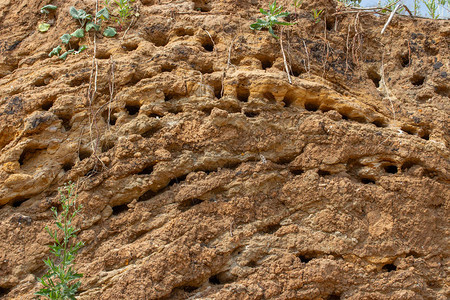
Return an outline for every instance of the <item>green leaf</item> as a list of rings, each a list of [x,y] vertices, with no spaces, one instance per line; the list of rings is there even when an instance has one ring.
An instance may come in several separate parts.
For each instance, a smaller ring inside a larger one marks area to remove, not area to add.
[[[265,15],[266,15],[270,14],[262,8],[260,8],[260,12]]]
[[[75,51],[72,49],[68,51],[67,51],[58,57],[61,58],[59,59],[66,60],[67,56]]]
[[[38,26],[38,30],[41,32],[45,32],[48,31],[51,25],[47,23],[40,23]]]
[[[64,35],[60,37],[61,40],[63,44],[68,44],[69,40],[71,39],[72,35],[68,34],[64,34]]]
[[[88,14],[82,9],[77,10],[74,6],[70,7],[69,12],[70,14],[74,19],[81,20],[91,19],[92,17],[92,15]]]
[[[110,18],[110,15],[108,10],[105,6],[104,8],[97,12],[96,17],[99,18],[103,19],[103,20],[107,19],[106,20]]]
[[[251,23],[250,28],[253,30],[261,30],[262,28],[263,27],[259,24],[256,23],[252,24]]]
[[[280,38],[276,35],[275,34],[272,27],[268,27],[270,28],[268,29],[271,34],[274,38],[278,39]]]
[[[294,25],[295,23],[282,22],[276,21],[272,23],[275,23],[273,24],[280,25]]]
[[[53,5],[46,5],[42,7],[40,11],[42,13],[48,14],[51,12],[48,10],[56,10],[57,8],[57,6]]]
[[[97,31],[100,29],[100,25],[98,25],[93,22],[87,22],[86,27],[86,32],[90,31],[89,30],[93,28]]]
[[[112,37],[116,35],[117,33],[115,29],[116,28],[108,27],[104,30],[103,35],[107,37]]]
[[[87,49],[87,46],[83,45],[79,48],[79,50],[74,53],[77,54],[78,54],[82,52]]]
[[[74,33],[70,34],[75,37],[81,38],[84,37],[84,30],[81,28],[77,29]]]
[[[52,57],[54,55],[59,55],[59,52],[61,52],[61,46],[57,45],[59,46],[52,49],[54,50],[50,51],[51,52],[47,55],[50,57]]]
[[[77,9],[75,7],[71,6],[69,9],[69,12],[72,17],[76,19],[80,19],[79,13]]]

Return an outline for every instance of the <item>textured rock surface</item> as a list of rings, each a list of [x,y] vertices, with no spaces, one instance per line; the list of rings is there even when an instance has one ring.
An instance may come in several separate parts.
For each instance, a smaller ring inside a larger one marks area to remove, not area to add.
[[[395,17],[383,37],[379,34],[388,17],[364,13],[341,13],[343,8],[331,1],[306,1],[295,17],[299,23],[284,30],[283,44],[293,81],[289,84],[279,43],[266,32],[252,32],[248,27],[259,15],[258,8],[268,6],[262,1],[176,1],[136,0],[140,15],[135,24],[112,40],[97,36],[96,71],[93,67],[93,33],[79,44],[89,44],[89,51],[62,61],[47,56],[62,34],[75,30],[77,25],[66,12],[71,5],[93,12],[96,1],[51,1],[58,6],[51,29],[43,35],[35,29],[43,19],[38,10],[49,1],[8,0],[0,2],[0,275],[0,297],[7,299],[31,299],[39,287],[35,278],[43,274],[50,240],[42,228],[52,223],[50,207],[57,202],[57,189],[69,180],[78,183],[79,200],[85,208],[76,225],[82,228],[80,237],[86,244],[77,259],[77,269],[84,274],[79,299],[362,299],[447,299],[450,293],[448,283],[449,251],[449,94],[449,60],[450,22]],[[319,23],[313,22],[310,12],[314,7],[327,10]],[[89,99],[89,87],[96,72],[98,76],[95,96]]]

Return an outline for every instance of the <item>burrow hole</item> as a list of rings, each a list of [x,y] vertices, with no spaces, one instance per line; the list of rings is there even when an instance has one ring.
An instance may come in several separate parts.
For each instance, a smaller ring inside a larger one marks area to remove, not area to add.
[[[410,80],[413,85],[415,86],[419,86],[423,85],[425,78],[424,76],[417,74],[415,74]]]
[[[10,293],[11,289],[12,288],[0,287],[0,297],[4,296]]]
[[[257,58],[260,60],[262,67],[263,71],[264,70],[268,69],[272,67],[275,59],[273,57],[265,56],[261,56]]]
[[[291,67],[292,75],[296,77],[298,77],[302,74],[306,72],[307,71],[303,68],[305,67],[301,67],[299,66],[295,65]]]
[[[402,67],[406,67],[410,66],[411,61],[410,63],[409,53],[405,53],[407,54],[400,55],[400,63]]]
[[[20,199],[21,198],[17,199],[13,202],[12,206],[16,208],[21,206],[22,204],[28,200],[30,200],[30,198],[24,198]]]
[[[376,88],[380,87],[379,86],[380,80],[381,82],[381,77],[378,73],[374,68],[370,68],[367,72],[367,75],[369,79],[373,82]]]
[[[71,161],[67,161],[69,162],[65,162],[62,166],[63,171],[64,169],[64,172],[68,172],[74,167],[75,163]]]
[[[127,212],[129,208],[128,205],[129,204],[121,204],[123,205],[119,205],[112,207],[113,212],[112,214],[116,216],[122,213]]]
[[[194,9],[195,11],[204,12],[209,12],[211,9],[211,7],[207,0],[195,0],[194,3]]]
[[[138,104],[127,103],[125,107],[125,108],[130,116],[138,114],[140,110],[140,105]]]
[[[239,101],[244,102],[248,102],[250,94],[250,92],[248,88],[242,87],[238,87],[237,90],[237,97]]]
[[[385,120],[381,119],[376,119],[371,122],[371,123],[375,125],[377,127],[383,128],[387,127],[387,122],[386,124]]]
[[[290,107],[295,100],[295,99],[294,95],[290,93],[286,93],[286,94],[283,99],[284,107]]]
[[[87,148],[81,148],[79,151],[79,160],[81,161],[85,159],[90,157],[92,154],[92,150]]]
[[[39,151],[43,149],[25,148],[19,158],[19,163],[21,166],[25,164],[32,159],[37,156]]]
[[[212,276],[208,280],[210,284],[214,285],[218,285],[230,283],[236,280],[235,276],[231,275],[229,272],[225,271]]]
[[[376,181],[374,179],[367,177],[361,177],[360,179],[361,183],[366,184],[376,184]]]
[[[322,177],[331,175],[332,174],[328,171],[324,170],[318,170],[318,175]]]
[[[128,52],[129,52],[133,51],[137,49],[139,45],[137,42],[130,42],[122,44],[122,48]]]
[[[259,112],[251,111],[245,111],[244,114],[246,117],[251,118],[257,117],[259,114]]]
[[[326,300],[340,300],[341,298],[340,294],[337,293],[333,293],[329,295],[326,298]]]
[[[442,85],[441,85],[434,87],[435,93],[436,93],[444,97],[450,97],[450,87]]]
[[[176,65],[174,64],[167,64],[169,63],[161,65],[161,72],[169,72],[173,71],[176,67]]]
[[[309,254],[301,254],[296,256],[300,259],[301,262],[307,264],[305,263],[309,263],[312,259],[316,258],[313,255]]]
[[[107,123],[112,126],[114,126],[116,124],[117,118],[116,114],[117,112],[110,110],[105,110],[102,114],[103,118],[105,121]]]
[[[154,166],[154,164],[150,164],[152,165],[145,166],[138,174],[139,175],[148,175],[152,174]]]
[[[208,37],[203,40],[201,44],[204,49],[208,52],[212,52],[214,49],[214,44],[212,40]]]
[[[290,169],[290,171],[294,176],[298,176],[303,174],[304,172],[304,170],[302,169]]]
[[[193,199],[188,199],[183,201],[178,204],[178,209],[183,212],[188,210],[193,207],[202,203],[203,201],[203,200],[196,198],[191,198]]]
[[[277,229],[281,228],[281,225],[280,224],[273,224],[265,226],[262,230],[263,233],[269,234],[273,234],[277,231],[279,230]]]
[[[37,78],[33,84],[36,87],[40,87],[45,86],[49,84],[52,78],[51,75],[47,74],[47,75]]]
[[[304,106],[306,110],[313,112],[317,111],[319,109],[320,105],[319,103],[312,101],[309,101],[305,102]]]
[[[388,272],[395,271],[397,270],[397,266],[396,266],[393,264],[385,264],[382,268],[382,270],[386,271]]]
[[[263,97],[268,100],[269,103],[274,104],[276,103],[276,101],[275,97],[272,92],[268,91],[267,91],[263,93]]]
[[[45,100],[41,106],[42,109],[46,111],[49,111],[53,105],[54,103],[54,99],[47,99],[46,102]]]
[[[96,53],[96,59],[101,59],[99,60],[108,59],[111,57],[111,53],[107,52],[109,51],[104,50],[100,50],[98,49]]]
[[[385,172],[390,174],[394,174],[398,173],[398,169],[396,165],[387,165],[383,167]]]

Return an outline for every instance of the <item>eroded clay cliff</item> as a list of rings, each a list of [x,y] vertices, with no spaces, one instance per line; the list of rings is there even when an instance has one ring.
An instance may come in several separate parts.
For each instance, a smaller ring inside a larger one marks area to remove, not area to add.
[[[58,187],[69,181],[76,182],[83,211],[76,222],[85,245],[76,261],[77,270],[84,274],[78,299],[447,299],[449,256],[449,94],[449,65],[450,21],[395,16],[382,36],[380,32],[389,17],[346,9],[332,1],[306,1],[290,20],[298,23],[280,33],[292,83],[288,79],[280,43],[266,31],[254,32],[248,26],[260,17],[259,8],[268,6],[266,1],[197,0],[193,1],[137,0],[134,4],[139,14],[127,32],[123,27],[116,38],[93,37],[93,33],[72,47],[87,44],[89,49],[64,61],[47,55],[61,35],[78,27],[68,13],[70,5],[95,12],[95,0],[50,2],[59,7],[51,18],[55,22],[46,34],[36,29],[43,17],[38,10],[50,1],[3,0],[0,6],[0,297],[7,299],[31,299],[39,287],[36,279],[46,271],[42,260],[47,257],[50,239],[43,228],[52,223],[50,207],[56,204]],[[326,9],[319,23],[312,20],[311,9]]]

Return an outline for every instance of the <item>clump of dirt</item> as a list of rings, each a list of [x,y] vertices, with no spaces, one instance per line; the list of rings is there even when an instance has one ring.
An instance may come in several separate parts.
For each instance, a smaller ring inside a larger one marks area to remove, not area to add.
[[[49,1],[5,0],[0,5],[0,238],[0,297],[7,299],[30,299],[40,287],[35,279],[46,272],[44,263],[51,241],[43,227],[52,223],[50,207],[56,204],[58,187],[69,181],[77,183],[79,203],[85,207],[75,224],[82,229],[79,236],[86,244],[77,257],[76,269],[84,275],[78,297],[82,299],[412,299],[446,299],[449,293],[447,280],[448,256],[449,160],[449,57],[450,21],[395,16],[383,35],[379,34],[389,16],[347,9],[334,1],[306,1],[288,20],[297,24],[275,32],[283,38],[277,41],[266,31],[253,32],[248,26],[261,16],[259,8],[268,6],[265,1],[249,0],[162,1],[135,0],[131,26],[118,26],[119,36],[110,39],[91,32],[79,44],[88,44],[88,50],[63,61],[47,55],[65,32],[73,32],[78,26],[68,13],[70,5],[94,13],[95,1],[52,1],[58,8],[50,18],[53,25],[47,33],[39,33],[37,26],[45,17],[38,10]],[[310,9],[324,9],[319,22],[314,21]],[[292,11],[289,1],[278,1]]]

